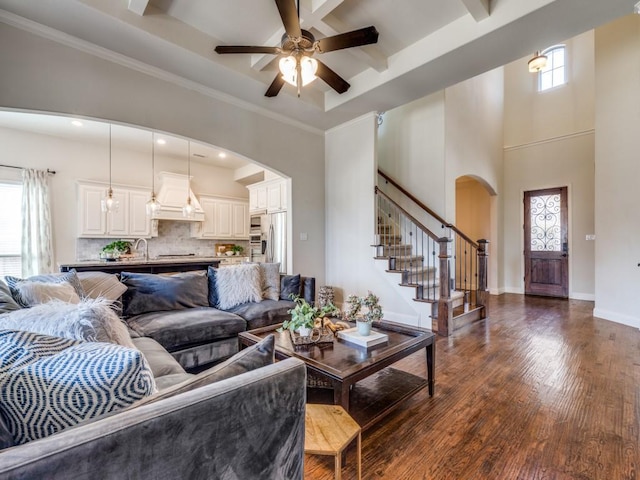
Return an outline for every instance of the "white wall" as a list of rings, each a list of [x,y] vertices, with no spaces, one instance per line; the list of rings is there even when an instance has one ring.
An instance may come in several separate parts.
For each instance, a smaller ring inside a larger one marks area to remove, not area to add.
[[[504,162],[504,287],[507,292],[524,293],[523,234],[523,191],[568,185],[569,229],[569,298],[594,300],[594,241],[586,241],[586,235],[594,233],[594,77],[594,35],[591,31],[564,42],[567,48],[568,62],[568,83],[545,92],[537,92],[537,75],[528,72],[527,63],[530,57],[526,57],[505,66]]]
[[[61,113],[137,125],[153,130],[173,133],[232,151],[278,171],[292,179],[293,269],[305,275],[315,276],[322,285],[325,265],[324,237],[324,139],[321,134],[264,116],[258,112],[237,106],[213,96],[187,88],[94,56],[3,24],[0,29],[0,63],[3,67],[0,77],[0,108],[8,108]],[[299,232],[307,233],[307,241],[299,241]]]
[[[636,302],[640,283],[640,209],[638,205],[638,183],[640,179],[640,162],[637,155],[640,150],[640,38],[640,15],[630,15],[596,30],[595,36],[596,78],[595,192],[596,200],[595,214],[596,244],[596,274],[594,315],[640,328],[640,311]]]
[[[326,201],[326,244],[327,266],[326,274],[327,284],[336,287],[336,302],[341,303],[348,294],[365,295],[369,289],[378,295],[387,319],[406,315],[416,318],[416,313],[395,293],[381,273],[374,266],[374,251],[372,247],[376,218],[374,196],[374,189],[376,178],[376,115],[370,114],[329,130],[326,134],[326,163],[325,167]]]

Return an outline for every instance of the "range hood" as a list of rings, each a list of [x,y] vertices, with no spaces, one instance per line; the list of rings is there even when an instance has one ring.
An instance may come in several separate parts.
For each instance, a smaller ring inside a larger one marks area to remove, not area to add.
[[[167,172],[160,172],[158,175],[160,187],[156,196],[157,200],[161,204],[161,208],[153,215],[152,219],[157,220],[167,220],[197,222],[204,222],[204,212],[199,202],[193,192],[189,187],[189,177],[186,175]],[[183,216],[182,211],[187,199],[187,192],[191,199],[191,203],[194,208],[194,215],[190,219]]]

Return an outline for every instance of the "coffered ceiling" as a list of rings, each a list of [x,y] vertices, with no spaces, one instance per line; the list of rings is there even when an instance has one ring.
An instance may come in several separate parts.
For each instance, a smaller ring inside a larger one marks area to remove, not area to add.
[[[311,31],[317,39],[372,25],[376,27],[380,35],[377,44],[321,54],[322,61],[352,84],[350,90],[340,96],[319,79],[303,88],[301,97],[297,98],[295,88],[286,85],[277,97],[268,98],[263,95],[276,74],[277,64],[273,55],[219,55],[214,52],[215,45],[257,45],[278,46],[284,29],[274,0],[0,0],[0,22],[24,28],[104,57],[218,97],[314,128],[324,130],[365,113],[390,109],[524,56],[633,11],[633,0],[300,0],[300,20],[302,28]]]

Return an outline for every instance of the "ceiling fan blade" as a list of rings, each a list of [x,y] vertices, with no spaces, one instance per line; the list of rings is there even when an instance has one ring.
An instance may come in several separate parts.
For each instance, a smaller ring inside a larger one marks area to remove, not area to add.
[[[275,0],[278,9],[286,32],[291,37],[297,38],[302,36],[295,0]]]
[[[215,47],[215,51],[219,54],[277,54],[281,53],[281,49],[279,47],[257,46],[225,46],[219,45]]]
[[[348,48],[377,43],[379,33],[374,26],[370,26],[357,30],[324,38],[318,41],[317,44],[318,51],[323,53]]]
[[[316,76],[320,78],[332,88],[337,92],[341,94],[345,92],[350,88],[350,84],[327,66],[325,64],[318,60],[318,68],[316,72]]]
[[[285,82],[285,81],[282,77],[282,75],[279,71],[278,73],[269,87],[265,94],[266,97],[273,97],[277,96],[279,92],[282,88]]]

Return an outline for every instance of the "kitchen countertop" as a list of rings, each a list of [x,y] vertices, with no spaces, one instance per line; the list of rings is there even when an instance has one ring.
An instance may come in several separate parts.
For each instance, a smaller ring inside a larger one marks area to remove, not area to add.
[[[218,267],[221,262],[221,257],[212,257],[180,256],[178,257],[173,257],[151,258],[147,260],[143,258],[137,258],[113,261],[97,260],[79,261],[72,263],[67,263],[59,264],[59,271],[64,272],[74,269],[78,271],[100,271],[112,273],[128,272],[149,273],[163,273],[182,272],[196,270],[206,270],[209,266]]]
[[[122,260],[120,259],[114,261],[98,260],[86,260],[60,264],[59,267],[63,266],[72,268],[75,267],[84,267],[108,265],[114,264],[119,265],[145,265],[162,264],[193,263],[199,263],[220,261],[223,257],[214,257],[180,256],[178,257],[162,257],[150,258],[146,260],[143,258],[135,258]]]

